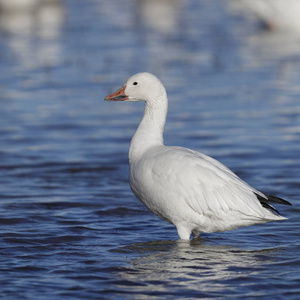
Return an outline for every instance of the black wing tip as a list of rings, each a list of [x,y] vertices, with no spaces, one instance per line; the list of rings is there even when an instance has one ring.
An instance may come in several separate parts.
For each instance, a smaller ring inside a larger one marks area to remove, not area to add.
[[[282,198],[271,195],[264,193],[262,194],[264,194],[266,198],[263,197],[256,193],[255,194],[257,198],[260,202],[265,202],[281,204],[286,205],[292,206],[292,204],[286,200],[282,199]]]
[[[270,204],[268,203],[274,203],[286,205],[292,206],[293,205],[289,202],[281,198],[271,195],[264,193],[262,194],[264,194],[266,198],[262,197],[262,196],[255,193],[255,194],[257,198],[260,202],[263,207],[267,209],[269,209],[275,212],[279,215],[281,214]]]
[[[279,197],[278,197],[264,193],[263,193],[268,199],[267,198],[267,202],[274,203],[276,203],[286,205],[292,206],[292,204],[286,200]]]
[[[271,205],[265,202],[260,202],[262,206],[263,207],[267,209],[271,209],[269,210],[276,212],[279,216],[280,214],[278,210],[277,210]]]

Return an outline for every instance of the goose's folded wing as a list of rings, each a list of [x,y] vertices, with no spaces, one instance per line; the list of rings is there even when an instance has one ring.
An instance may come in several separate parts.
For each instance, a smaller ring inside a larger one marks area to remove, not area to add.
[[[219,162],[198,152],[178,147],[166,147],[165,152],[160,152],[159,156],[155,157],[152,169],[153,174],[159,178],[161,184],[165,183],[165,187],[172,190],[177,196],[182,199],[195,211],[199,214],[214,216],[218,218],[223,218],[230,212],[235,211],[248,216],[260,218],[264,217],[266,213],[270,213],[262,206],[256,196],[258,195],[263,198],[267,198],[264,195],[247,184],[231,171]]]

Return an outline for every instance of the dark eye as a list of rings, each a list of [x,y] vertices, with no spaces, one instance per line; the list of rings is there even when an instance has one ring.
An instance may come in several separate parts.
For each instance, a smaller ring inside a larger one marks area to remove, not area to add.
[[[139,82],[134,82],[133,85],[137,85],[138,83]]]

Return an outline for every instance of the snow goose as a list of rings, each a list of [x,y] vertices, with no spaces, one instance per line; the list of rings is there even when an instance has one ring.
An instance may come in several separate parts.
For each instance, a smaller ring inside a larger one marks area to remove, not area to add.
[[[232,8],[240,11],[245,14],[254,14],[258,18],[265,24],[268,29],[275,30],[299,34],[300,30],[300,1],[298,0],[235,0],[230,2]]]
[[[280,215],[270,203],[291,204],[282,199],[262,193],[251,187],[225,166],[216,160],[199,152],[180,147],[167,146],[163,145],[163,132],[166,119],[168,103],[167,94],[163,85],[157,77],[149,73],[139,73],[129,78],[126,84],[114,93],[106,97],[106,101],[145,101],[144,115],[131,141],[129,149],[129,163],[130,167],[129,178],[130,186],[135,196],[151,211],[162,219],[175,225],[180,238],[188,240],[190,236],[197,237],[203,232],[209,233],[236,229],[240,227],[287,219]]]

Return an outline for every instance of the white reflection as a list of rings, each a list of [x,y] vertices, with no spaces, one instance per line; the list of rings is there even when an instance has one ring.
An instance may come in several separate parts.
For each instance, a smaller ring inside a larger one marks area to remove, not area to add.
[[[268,28],[273,30],[292,31],[296,32],[300,34],[300,0],[233,0],[231,4],[233,8],[239,10],[245,14],[245,15],[252,14],[265,23]]]
[[[277,60],[281,58],[289,57],[291,58],[299,56],[300,39],[295,37],[294,35],[285,34],[281,32],[272,32],[270,33],[262,33],[254,36],[248,37],[248,42],[246,46],[251,48],[243,49],[247,51],[253,51],[253,57],[252,61],[260,66],[270,62],[270,60]],[[257,58],[257,53],[259,55]]]
[[[0,26],[2,30],[8,34],[7,42],[13,53],[23,68],[28,69],[36,67],[38,65],[48,66],[57,63],[59,59],[60,47],[59,39],[64,18],[64,12],[62,4],[60,0],[19,0],[15,1],[5,0],[0,0]]]
[[[177,0],[135,0],[139,8],[140,17],[147,26],[159,32],[164,33],[171,33],[175,31],[177,27],[178,23],[178,11],[180,8],[180,2]]]
[[[148,54],[148,65],[143,68],[162,77],[165,72],[172,72],[170,67],[168,68],[163,65],[177,65],[183,62],[185,56],[183,54],[184,49],[181,41],[183,32],[183,28],[180,25],[179,16],[181,15],[181,11],[184,9],[182,0],[134,0],[136,5],[136,21],[135,28],[143,28],[139,33],[139,38],[143,41],[143,45]]]
[[[40,0],[0,0],[0,9],[3,11],[7,12],[18,11],[16,10],[22,11],[26,10],[27,11],[31,11],[39,4]]]
[[[273,66],[277,65],[276,74],[278,77],[278,82],[288,84],[293,88],[295,87],[300,88],[295,76],[298,72],[300,54],[299,50],[300,44],[300,1],[296,0],[230,0],[231,8],[242,9],[237,12],[242,12],[247,15],[249,14],[256,15],[261,21],[265,22],[267,26],[270,30],[257,32],[254,34],[242,37],[246,39],[240,45],[240,52],[246,66],[252,68],[260,68],[268,66]],[[245,29],[244,33],[248,31]]]
[[[244,250],[234,246],[210,245],[204,240],[196,239],[189,242],[180,241],[166,241],[143,243],[129,246],[120,250],[143,254],[140,258],[130,261],[131,269],[127,272],[126,270],[121,273],[122,278],[132,282],[140,283],[147,282],[147,284],[140,287],[144,294],[147,289],[149,291],[154,290],[160,292],[169,291],[171,286],[188,290],[194,290],[203,292],[224,291],[227,283],[233,290],[232,280],[245,277],[255,276],[261,272],[262,266],[272,262],[279,249],[259,250]],[[132,288],[136,291],[140,288],[135,284]]]

